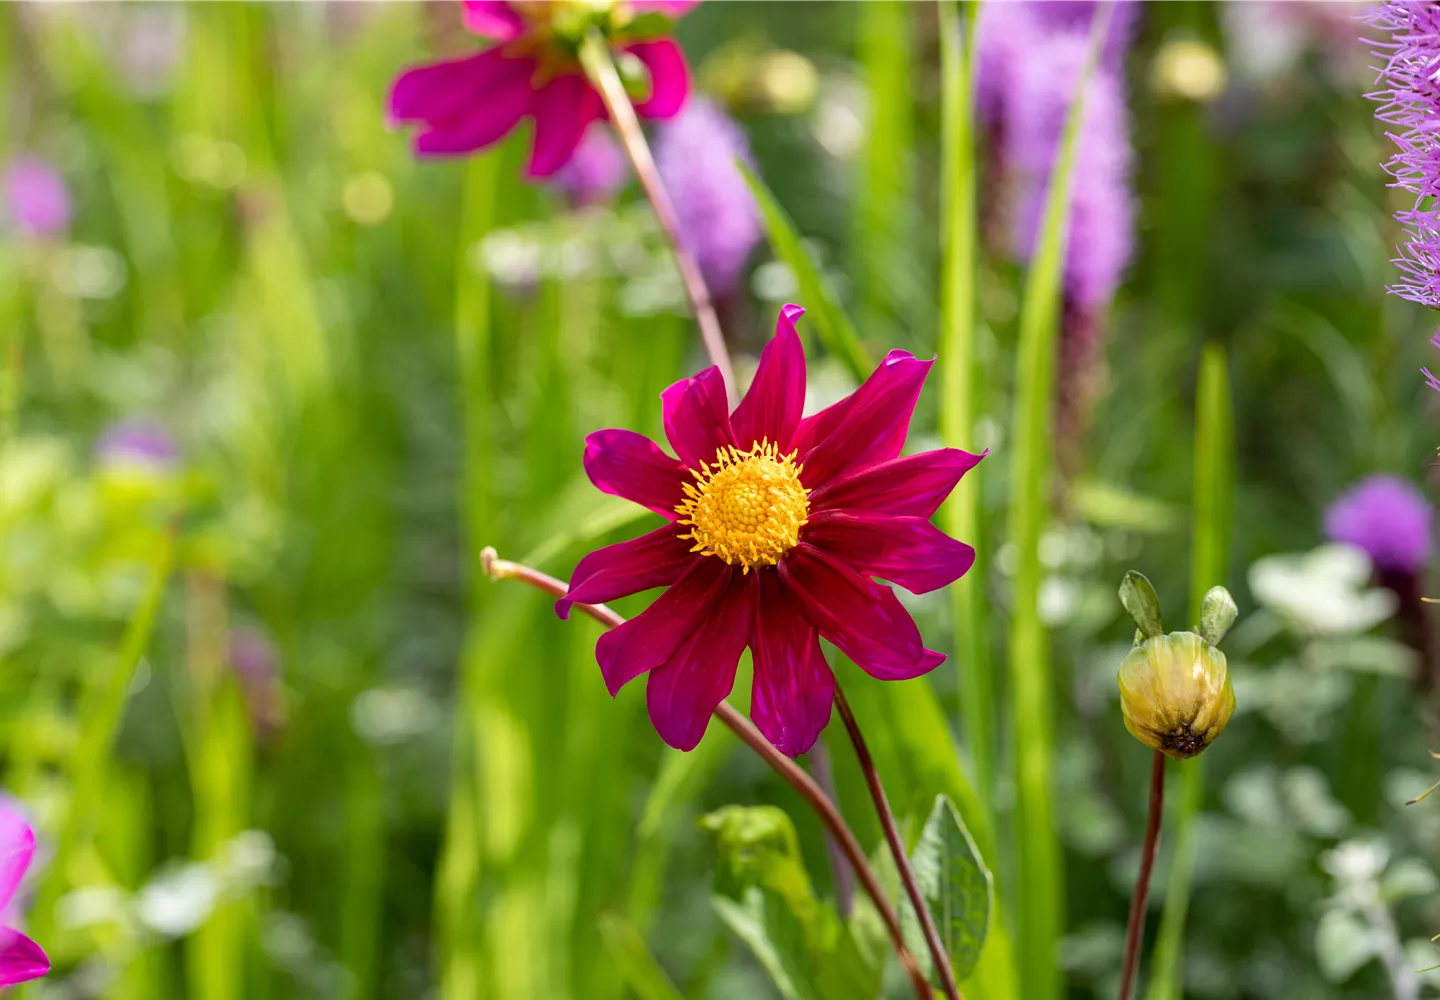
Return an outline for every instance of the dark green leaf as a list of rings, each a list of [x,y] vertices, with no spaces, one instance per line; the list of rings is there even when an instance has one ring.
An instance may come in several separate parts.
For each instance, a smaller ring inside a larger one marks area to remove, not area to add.
[[[939,795],[911,858],[918,886],[947,951],[957,980],[965,980],[977,965],[988,933],[993,905],[993,879],[954,806],[946,796]],[[929,953],[912,907],[907,903],[902,909],[902,927],[916,954],[928,968]]]

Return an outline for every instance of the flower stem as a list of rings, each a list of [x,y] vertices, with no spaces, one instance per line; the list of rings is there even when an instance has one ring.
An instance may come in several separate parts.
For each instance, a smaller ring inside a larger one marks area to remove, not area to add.
[[[911,980],[918,1000],[931,1000],[932,994],[926,977],[904,941],[897,913],[886,897],[857,839],[846,823],[838,808],[809,774],[775,748],[748,719],[725,701],[721,701],[713,713],[798,792],[842,850],[866,893],[871,899],[887,928],[900,963]],[[494,549],[487,547],[481,553],[482,571],[495,580],[514,579],[559,598],[569,589],[567,583],[528,566],[500,559]],[[606,606],[576,603],[574,608],[590,616],[609,629],[624,624],[625,619]]]
[[[858,724],[838,684],[835,689],[835,703],[855,749],[859,763],[874,802],[879,819],[902,882],[924,934],[940,984],[948,1000],[962,1000],[947,953],[926,903],[921,894],[876,768]]]
[[[579,57],[587,76],[598,92],[671,249],[700,331],[703,346],[712,363],[720,369],[731,408],[738,402],[735,378],[711,295],[693,255],[683,245],[674,206],[662,182],[646,139],[607,45],[599,32],[592,29],[580,45]]]
[[[1129,915],[1119,996],[1119,1000],[1129,1000],[1135,979],[1143,931],[1148,891],[1156,854],[1163,810],[1165,766],[1165,755],[1157,749],[1153,757],[1147,825],[1140,869],[1135,888]]]

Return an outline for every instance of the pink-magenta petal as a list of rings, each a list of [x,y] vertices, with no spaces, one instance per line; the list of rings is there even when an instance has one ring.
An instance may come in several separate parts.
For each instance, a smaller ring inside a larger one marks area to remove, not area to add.
[[[724,383],[718,368],[712,366],[691,378],[683,379],[666,388],[661,395],[663,423],[667,439],[684,465],[697,470],[701,461],[713,463],[720,448],[737,443],[731,429]]]
[[[974,548],[945,534],[927,519],[918,517],[896,517],[865,512],[832,512],[813,513],[803,531],[806,543],[838,557],[862,574],[886,580],[916,594],[927,593],[950,584],[970,569],[975,559]]]
[[[31,862],[35,851],[35,838],[29,823],[18,813],[10,809],[0,808],[0,912],[7,907]]]
[[[664,742],[681,751],[692,750],[704,735],[711,715],[719,704],[731,691],[739,658],[750,639],[758,588],[758,574],[743,575],[737,572],[732,574],[728,589],[690,638],[663,664],[652,670],[647,682],[647,705],[652,722]]]
[[[889,587],[874,582],[832,555],[803,542],[782,557],[778,565],[780,576],[808,621],[866,672],[883,681],[908,679],[926,673],[945,658],[924,648],[917,626]]]
[[[636,113],[644,118],[665,119],[672,117],[682,109],[689,92],[689,72],[683,51],[673,39],[662,38],[628,45],[625,49],[634,55],[648,68],[651,88],[648,98],[635,104]]]
[[[677,518],[675,508],[684,498],[682,483],[690,480],[688,470],[680,462],[663,452],[654,442],[634,432],[622,429],[605,429],[587,435],[583,463],[587,474],[595,486],[603,492],[626,499],[646,507],[672,521]]]
[[[781,752],[794,758],[808,751],[830,720],[835,681],[819,644],[818,632],[805,620],[776,573],[760,572],[760,596],[751,643],[754,677],[752,689],[751,717],[764,736]]]
[[[644,612],[602,635],[597,643],[596,654],[607,688],[613,697],[630,680],[664,663],[690,638],[713,613],[735,572],[719,558],[697,557],[689,569]]]
[[[529,108],[535,120],[535,131],[532,153],[526,168],[526,176],[531,179],[547,178],[569,162],[592,121],[601,115],[603,108],[600,96],[582,75],[568,74],[554,78],[534,94]]]
[[[896,458],[904,445],[911,417],[920,392],[933,361],[922,361],[903,351],[891,351],[877,370],[850,396],[802,421],[794,442],[804,467],[804,480],[811,490],[854,469]]]
[[[677,536],[686,529],[673,523],[639,537],[592,551],[581,560],[572,575],[568,593],[554,605],[560,618],[567,619],[573,603],[598,604],[656,587],[673,585],[697,557],[689,551],[691,543]]]
[[[811,512],[827,510],[858,510],[897,516],[931,517],[952,491],[962,476],[989,453],[974,454],[958,449],[948,448],[901,457],[859,469],[814,489],[810,497]]]
[[[531,60],[506,58],[497,46],[465,57],[417,66],[402,72],[393,83],[387,99],[387,115],[392,122],[418,121],[432,123],[462,116],[484,99],[488,92],[534,64]]]
[[[519,13],[513,10],[508,0],[462,0],[463,20],[466,28],[473,33],[500,42],[510,41],[524,33],[526,29],[526,22]]]
[[[24,934],[10,928],[0,928],[0,988],[16,985],[42,977],[50,971],[50,961],[41,947]]]
[[[730,420],[737,443],[743,450],[762,438],[777,444],[782,454],[788,454],[803,413],[806,389],[806,360],[794,323],[805,311],[793,303],[783,307],[778,318],[774,337],[763,349],[754,379]]]
[[[665,14],[673,19],[682,16],[699,4],[700,0],[632,0],[630,6],[636,13],[657,12]]]

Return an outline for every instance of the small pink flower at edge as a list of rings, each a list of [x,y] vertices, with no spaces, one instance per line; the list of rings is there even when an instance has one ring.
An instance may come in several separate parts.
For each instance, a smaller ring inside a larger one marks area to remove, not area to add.
[[[7,908],[32,860],[35,850],[35,839],[32,829],[17,812],[0,807],[0,912]],[[44,976],[50,969],[49,959],[39,945],[24,934],[8,926],[0,929],[0,988],[16,985]]]
[[[387,103],[390,121],[420,125],[413,148],[421,156],[460,155],[480,150],[504,138],[527,116],[535,122],[532,149],[525,173],[531,179],[549,177],[569,161],[593,121],[606,117],[600,96],[584,76],[573,47],[553,31],[552,20],[564,5],[544,3],[513,3],[502,0],[464,0],[465,24],[472,31],[498,43],[471,56],[419,66],[401,73],[392,86]],[[634,106],[641,118],[669,119],[681,109],[689,92],[689,71],[682,51],[672,38],[628,39],[624,20],[608,34],[613,49],[634,57],[649,72],[649,97]],[[655,13],[677,18],[694,4],[672,0],[627,3],[628,16]]]
[[[974,562],[974,549],[941,533],[929,519],[965,473],[985,457],[950,448],[900,457],[915,404],[932,363],[894,350],[856,393],[805,419],[806,361],[794,324],[803,309],[786,305],[745,397],[731,414],[717,367],[676,383],[661,394],[664,430],[677,459],[640,434],[616,428],[587,437],[584,468],[597,489],[642,504],[668,523],[641,537],[597,550],[581,560],[556,610],[563,619],[573,603],[599,603],[660,586],[668,588],[646,611],[600,638],[596,655],[610,693],[647,671],[647,704],[652,721],[665,743],[685,751],[697,745],[716,706],[731,692],[740,653],[749,646],[754,668],[751,716],[765,737],[790,757],[806,752],[829,721],[835,681],[818,642],[823,635],[873,677],[894,681],[921,676],[945,659],[924,646],[917,626],[882,578],[919,595],[945,586],[962,576]]]

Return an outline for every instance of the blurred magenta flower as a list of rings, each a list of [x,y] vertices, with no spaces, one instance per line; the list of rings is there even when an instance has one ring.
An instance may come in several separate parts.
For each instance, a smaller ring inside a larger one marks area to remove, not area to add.
[[[689,92],[689,71],[682,51],[671,37],[651,37],[657,15],[675,19],[695,4],[681,0],[633,0],[627,3],[563,3],[492,0],[463,0],[465,24],[470,31],[499,43],[474,55],[417,67],[402,73],[392,86],[387,109],[391,121],[421,125],[413,146],[420,155],[448,155],[472,152],[499,141],[528,116],[536,123],[526,175],[533,179],[549,177],[570,161],[591,123],[604,115],[601,97],[585,77],[577,56],[577,44],[588,28],[601,29],[627,75],[644,72],[647,96],[635,103],[635,111],[643,118],[662,119],[677,114]]]
[[[68,228],[71,219],[72,207],[69,190],[61,175],[48,163],[35,157],[21,157],[11,162],[5,172],[6,201],[10,216],[21,229],[33,236],[49,236],[58,234]]]
[[[643,505],[666,519],[667,524],[641,537],[594,551],[582,559],[556,612],[567,618],[572,603],[598,603],[659,586],[669,588],[644,612],[599,638],[596,657],[610,693],[646,671],[648,714],[665,743],[686,751],[697,745],[716,706],[731,690],[740,653],[749,645],[754,665],[751,716],[778,750],[792,757],[808,751],[829,720],[835,682],[818,642],[822,635],[876,679],[897,680],[923,675],[945,659],[924,646],[917,626],[881,577],[917,594],[937,590],[963,575],[974,562],[973,548],[942,533],[928,521],[961,477],[984,457],[949,448],[900,458],[914,406],[932,363],[897,349],[851,396],[802,420],[807,364],[794,324],[804,310],[786,305],[744,400],[730,413],[717,367],[676,383],[661,394],[664,430],[677,459],[634,431],[601,430],[588,436],[583,464],[596,488]]]
[[[157,422],[141,419],[133,419],[114,423],[101,435],[96,445],[96,455],[103,463],[121,465],[140,465],[157,468],[171,468],[178,462],[179,454],[173,438],[165,428]]]
[[[0,808],[0,911],[7,911],[24,875],[29,867],[35,852],[35,838],[31,827],[19,813],[7,808]],[[49,959],[39,945],[19,931],[9,927],[0,927],[0,988],[15,985],[44,976],[50,969]]]
[[[235,674],[250,722],[257,738],[262,742],[268,742],[278,735],[284,724],[284,708],[280,683],[280,658],[272,643],[262,632],[250,627],[238,627],[231,630],[228,637],[228,659]]]
[[[584,207],[608,201],[622,189],[629,176],[629,167],[622,149],[607,127],[597,123],[591,125],[571,159],[553,175],[553,184],[565,195],[573,207]]]
[[[1331,540],[1353,545],[1365,551],[1378,569],[1415,574],[1425,565],[1432,551],[1433,507],[1417,486],[1405,480],[1389,475],[1373,475],[1359,482],[1336,499],[1324,514],[1324,530]]]
[[[704,98],[695,98],[676,119],[659,130],[656,142],[656,162],[661,178],[674,203],[684,244],[693,254],[711,291],[720,296],[734,293],[748,258],[761,235],[761,218],[752,194],[735,162],[752,163],[749,145],[743,130],[714,103]]]

